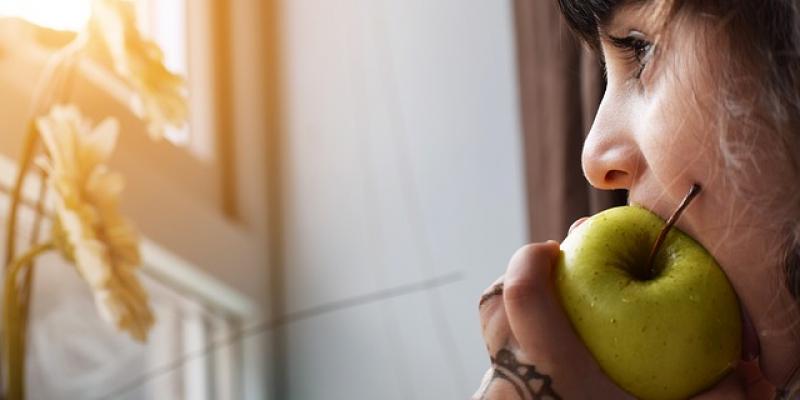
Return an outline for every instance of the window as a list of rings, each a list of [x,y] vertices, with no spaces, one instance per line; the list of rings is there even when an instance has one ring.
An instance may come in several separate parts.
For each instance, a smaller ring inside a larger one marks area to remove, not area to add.
[[[222,118],[234,119],[238,116],[222,116],[216,97],[222,89],[246,109],[254,110],[253,102],[264,101],[257,94],[239,94],[234,86],[255,90],[232,78],[220,79],[221,73],[233,74],[233,69],[220,72],[216,66],[220,45],[235,53],[230,62],[242,63],[242,54],[258,59],[258,55],[234,46],[236,36],[255,36],[259,23],[258,2],[223,4],[209,0],[137,0],[141,28],[163,47],[168,66],[187,74],[191,117],[187,129],[169,132],[170,143],[155,143],[148,138],[141,122],[125,110],[125,87],[106,69],[95,63],[80,64],[69,98],[96,120],[112,114],[120,119],[123,131],[111,165],[127,178],[122,208],[146,236],[142,248],[145,278],[162,324],[171,325],[174,329],[159,327],[145,352],[115,333],[103,331],[102,325],[75,326],[78,354],[66,348],[76,343],[46,339],[65,316],[90,313],[85,289],[68,285],[72,271],[55,260],[41,263],[39,269],[58,270],[66,276],[51,283],[75,289],[62,295],[71,299],[61,304],[41,300],[37,322],[52,329],[41,329],[36,356],[58,354],[85,363],[83,372],[93,371],[108,379],[106,384],[125,383],[124,379],[111,378],[113,370],[151,372],[164,368],[169,356],[196,352],[198,345],[230,336],[246,326],[263,322],[268,288],[265,222],[266,207],[266,168],[260,164],[264,158],[263,120],[257,115],[246,121],[229,121],[224,153],[218,140]],[[9,188],[16,172],[15,162],[28,118],[33,86],[49,56],[64,42],[65,34],[54,30],[77,30],[90,17],[89,0],[0,0],[0,43],[9,53],[0,60],[0,129],[0,186]],[[209,357],[198,357],[151,386],[125,393],[123,398],[244,398],[264,398],[262,349],[251,340],[214,350]],[[133,349],[122,364],[97,369],[105,351]],[[243,16],[247,23],[233,26],[219,19],[219,14]],[[188,385],[182,379],[203,380],[210,375],[214,383],[203,387]],[[90,398],[103,393],[73,392],[61,382],[62,393],[82,393],[75,398]],[[38,186],[35,179],[29,179],[28,200],[35,198]],[[223,28],[237,31],[222,36],[226,42],[213,36]],[[80,332],[98,346],[83,346]],[[5,214],[6,198],[0,195],[0,215]],[[41,388],[44,398],[50,389],[45,384]],[[232,9],[227,13],[216,13],[222,7]],[[55,369],[39,372],[51,377]],[[244,372],[235,374],[237,364]],[[255,63],[247,63],[248,67],[259,68]],[[46,291],[37,287],[37,296]],[[33,26],[30,21],[50,28]]]
[[[12,0],[0,0],[0,15],[4,16],[17,17],[23,18],[38,25],[60,30],[70,30],[75,31],[81,28],[85,24],[89,17],[91,12],[90,7],[90,0],[28,0],[24,1]]]

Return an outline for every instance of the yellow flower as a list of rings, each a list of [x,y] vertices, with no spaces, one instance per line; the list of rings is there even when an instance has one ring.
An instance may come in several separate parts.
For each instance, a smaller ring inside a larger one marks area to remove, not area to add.
[[[163,138],[166,125],[180,127],[186,120],[188,112],[184,93],[185,83],[182,77],[168,70],[164,64],[162,51],[153,41],[143,38],[137,28],[134,3],[126,0],[92,0],[92,15],[89,25],[90,37],[98,39],[107,51],[117,74],[124,79],[134,92],[134,96],[131,101],[131,108],[136,115],[146,121],[150,136],[157,140]]]
[[[112,153],[118,132],[118,122],[109,117],[93,128],[74,106],[55,106],[48,115],[38,118],[36,123],[50,159],[41,162],[48,175],[48,182],[54,190],[56,219],[54,226],[55,242],[67,259],[74,263],[78,271],[90,286],[102,317],[122,330],[128,331],[136,340],[144,341],[155,320],[148,304],[148,297],[135,274],[141,262],[138,247],[138,236],[134,228],[118,211],[118,199],[124,185],[121,175],[109,171],[105,164]]]

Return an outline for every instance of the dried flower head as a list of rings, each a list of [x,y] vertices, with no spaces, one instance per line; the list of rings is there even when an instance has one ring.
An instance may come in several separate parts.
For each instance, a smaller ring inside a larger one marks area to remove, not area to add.
[[[124,185],[121,175],[108,170],[106,163],[114,149],[119,126],[115,119],[108,118],[93,128],[75,106],[55,106],[48,115],[38,118],[36,124],[45,145],[49,158],[40,163],[48,174],[48,182],[54,192],[56,219],[54,230],[56,244],[66,258],[74,263],[78,271],[90,286],[100,312],[104,319],[121,329],[127,331],[137,340],[144,341],[155,320],[147,302],[148,298],[135,273],[141,262],[138,247],[138,236],[134,228],[118,211],[118,199]]]
[[[170,71],[165,65],[162,51],[154,42],[143,37],[137,28],[134,4],[126,0],[93,0],[92,5],[92,15],[89,25],[89,36],[100,42],[110,57],[115,71],[130,87],[134,93],[130,105],[134,113],[146,122],[150,136],[157,140],[163,138],[166,125],[180,127],[186,120],[188,112],[184,93],[185,81],[181,76]]]

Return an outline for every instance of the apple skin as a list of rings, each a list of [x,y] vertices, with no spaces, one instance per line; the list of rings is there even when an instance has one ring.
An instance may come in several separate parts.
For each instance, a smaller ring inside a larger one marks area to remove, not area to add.
[[[624,206],[610,209],[597,214],[576,227],[563,242],[556,272],[556,284],[561,302],[575,329],[606,374],[622,388],[640,399],[684,399],[714,385],[735,366],[741,355],[741,315],[737,297],[726,276],[714,259],[698,242],[673,226],[655,257],[655,263],[661,270],[654,279],[647,279],[648,271],[647,260],[652,247],[665,222],[652,212],[637,206]]]

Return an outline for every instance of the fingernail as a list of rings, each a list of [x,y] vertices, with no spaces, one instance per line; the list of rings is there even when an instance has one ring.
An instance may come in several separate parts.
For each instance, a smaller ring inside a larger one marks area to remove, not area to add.
[[[589,217],[582,217],[573,222],[573,224],[569,227],[568,231],[568,235],[576,228],[585,221]]]

